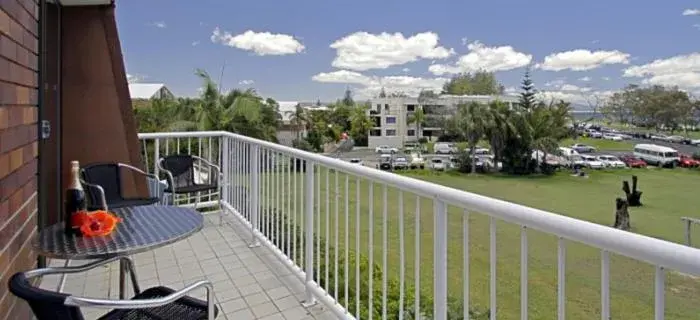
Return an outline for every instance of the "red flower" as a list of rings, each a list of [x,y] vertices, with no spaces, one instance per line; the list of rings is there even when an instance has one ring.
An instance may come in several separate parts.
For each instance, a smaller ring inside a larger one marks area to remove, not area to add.
[[[80,228],[82,234],[89,237],[94,236],[105,236],[111,234],[118,222],[122,220],[109,212],[100,210],[88,213],[86,219],[83,219]]]

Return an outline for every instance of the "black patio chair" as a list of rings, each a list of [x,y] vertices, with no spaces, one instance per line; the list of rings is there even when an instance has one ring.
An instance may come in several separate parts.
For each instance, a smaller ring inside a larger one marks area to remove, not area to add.
[[[167,287],[153,287],[138,293],[130,300],[120,300],[98,299],[78,296],[50,291],[33,286],[30,279],[54,274],[70,274],[84,272],[111,262],[127,258],[119,257],[90,263],[82,266],[49,268],[39,269],[14,274],[9,281],[9,290],[16,296],[26,301],[32,310],[37,320],[84,320],[80,307],[114,309],[98,319],[101,320],[160,320],[164,319],[191,320],[214,320],[218,314],[218,309],[215,304],[213,287],[210,281],[200,281],[177,291]],[[185,295],[198,288],[205,288],[208,300],[204,301]]]
[[[203,158],[194,155],[185,154],[171,155],[162,158],[157,162],[158,167],[166,176],[168,183],[165,193],[185,195],[197,194],[196,200],[194,206],[196,210],[200,200],[201,193],[215,191],[218,195],[218,205],[220,213],[220,223],[222,223],[223,213],[221,202],[221,184],[223,177],[220,167]]]
[[[159,179],[156,175],[150,174],[130,165],[122,163],[97,163],[87,165],[81,168],[81,182],[85,187],[86,196],[88,201],[88,210],[107,210],[110,208],[117,208],[156,204],[162,200],[156,197],[123,197],[121,178],[122,169],[126,169],[135,172],[148,178]]]

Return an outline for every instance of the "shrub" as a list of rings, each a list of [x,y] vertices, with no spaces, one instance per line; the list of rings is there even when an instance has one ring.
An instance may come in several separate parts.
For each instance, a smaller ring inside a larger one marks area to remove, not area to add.
[[[294,139],[292,142],[292,146],[295,148],[306,151],[313,152],[314,150],[313,146],[306,140],[304,139]]]
[[[381,319],[382,313],[382,283],[383,271],[380,265],[376,263],[372,266],[372,285],[373,305],[370,311],[369,306],[369,273],[370,267],[368,258],[353,251],[348,251],[348,260],[345,264],[345,252],[330,245],[327,253],[325,239],[321,238],[320,243],[314,242],[314,252],[320,253],[320,270],[313,275],[315,281],[320,284],[323,288],[341,304],[345,301],[344,283],[348,283],[348,312],[356,314],[357,291],[356,284],[356,269],[359,265],[360,272],[359,303],[360,319],[368,319],[371,311],[373,318]],[[389,276],[387,280],[387,301],[386,310],[388,319],[398,319],[400,312],[400,284],[398,279]],[[299,227],[293,225],[283,213],[278,213],[277,219],[269,219],[267,226],[262,226],[263,230],[292,230],[292,234],[296,239],[296,252],[302,249],[302,239],[303,235]],[[415,319],[415,287],[407,283],[404,288],[404,320]],[[432,296],[421,293],[420,297],[421,319],[432,319],[433,311],[433,303]],[[448,319],[464,320],[461,300],[451,298],[448,302]],[[292,253],[286,251],[286,237],[275,237],[269,232],[264,232],[268,235],[268,239],[290,258]],[[470,309],[469,313],[472,320],[488,319],[489,312],[476,309]],[[337,272],[334,262],[336,249],[338,257]],[[349,268],[348,279],[344,278],[346,264]],[[336,277],[338,282],[338,292],[334,292]],[[329,255],[329,265],[325,264],[326,253]],[[328,279],[325,278],[326,268],[329,275]],[[318,258],[315,254],[314,259]],[[303,264],[303,261],[297,263]]]

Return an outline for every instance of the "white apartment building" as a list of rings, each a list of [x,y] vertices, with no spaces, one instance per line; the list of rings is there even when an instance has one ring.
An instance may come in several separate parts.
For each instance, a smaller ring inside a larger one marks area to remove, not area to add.
[[[497,100],[513,105],[518,102],[518,96],[464,96],[442,95],[436,98],[419,102],[418,98],[406,97],[378,98],[372,99],[369,114],[375,125],[370,131],[367,144],[371,148],[382,145],[401,147],[408,142],[414,142],[423,137],[436,139],[442,131],[440,118],[448,117],[455,113],[457,105],[472,102],[487,103]],[[409,123],[411,116],[418,106],[422,107],[426,119],[422,127],[421,132],[417,132],[417,127],[415,123]]]

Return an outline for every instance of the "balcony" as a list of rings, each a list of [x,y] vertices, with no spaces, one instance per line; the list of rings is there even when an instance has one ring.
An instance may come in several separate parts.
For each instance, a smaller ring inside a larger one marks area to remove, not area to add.
[[[201,233],[168,247],[135,256],[139,280],[147,286],[158,283],[176,287],[204,278],[212,280],[222,312],[220,319],[419,319],[566,319],[620,318],[689,319],[697,316],[696,293],[700,292],[700,250],[672,243],[385,172],[226,132],[141,133],[140,138],[146,168],[156,173],[154,162],[162,156],[175,153],[191,153],[220,164],[225,180],[221,194],[215,193],[175,199],[180,206],[198,206],[208,219]],[[116,297],[117,265],[66,280],[64,291],[100,297]],[[41,286],[56,288],[58,279],[46,278]],[[222,200],[223,211],[218,211],[218,200]],[[223,214],[224,223],[219,225],[219,214]]]

